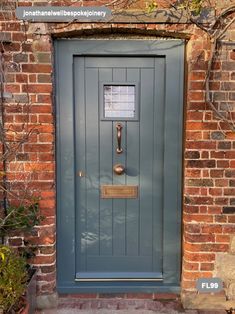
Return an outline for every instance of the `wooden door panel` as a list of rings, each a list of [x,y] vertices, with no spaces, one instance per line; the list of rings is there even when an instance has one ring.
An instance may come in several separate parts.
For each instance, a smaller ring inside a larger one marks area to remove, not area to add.
[[[76,70],[84,75],[85,84],[83,92],[79,87],[77,98],[84,99],[85,109],[82,113],[86,124],[76,125],[76,134],[82,134],[85,138],[85,147],[83,138],[80,146],[81,136],[77,136],[78,141],[74,144],[78,147],[79,157],[85,158],[85,177],[78,179],[78,195],[80,195],[80,181],[85,181],[85,204],[81,204],[78,200],[77,214],[79,222],[77,233],[77,273],[85,271],[101,273],[112,269],[114,278],[120,272],[130,272],[128,265],[132,265],[132,272],[155,271],[162,272],[160,261],[162,257],[161,247],[154,249],[155,243],[152,232],[155,228],[155,236],[161,238],[162,226],[156,221],[156,217],[162,217],[162,207],[153,206],[154,192],[153,187],[161,184],[162,178],[152,172],[156,157],[154,153],[158,134],[154,134],[156,120],[154,115],[156,106],[163,106],[154,99],[155,77],[154,58],[88,58],[76,58],[77,65]],[[117,130],[116,126],[119,120],[108,121],[100,119],[100,106],[99,102],[100,96],[100,81],[125,83],[136,80],[140,96],[137,100],[140,111],[138,121],[121,121],[122,127],[122,143],[123,153],[117,155]],[[138,185],[138,199],[100,199],[100,186],[109,184],[118,185]],[[119,176],[112,171],[115,164],[122,164],[126,169],[124,174]],[[78,85],[75,81],[75,90]],[[159,151],[164,148],[158,147]],[[78,159],[79,168],[81,163]],[[159,262],[153,264],[154,260]],[[81,221],[85,226],[81,226]],[[155,210],[158,214],[154,214]]]

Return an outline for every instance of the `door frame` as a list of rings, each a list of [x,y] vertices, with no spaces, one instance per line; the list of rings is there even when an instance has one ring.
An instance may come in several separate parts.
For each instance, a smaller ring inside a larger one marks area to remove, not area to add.
[[[182,148],[184,71],[184,40],[175,39],[167,40],[100,40],[60,39],[55,41],[56,123],[57,184],[57,291],[61,293],[100,292],[179,292],[180,287],[181,255],[181,227],[182,171]],[[75,152],[74,120],[73,77],[73,56],[121,56],[162,57],[165,61],[165,87],[164,91],[165,103],[164,109],[167,119],[164,124],[164,144],[163,193],[163,272],[164,282],[136,282],[132,283],[122,282],[85,282],[79,283],[75,281],[75,195],[76,179],[74,158]],[[171,280],[177,272],[177,280]],[[177,91],[177,93],[171,93],[166,91]],[[172,163],[172,156],[176,157]]]

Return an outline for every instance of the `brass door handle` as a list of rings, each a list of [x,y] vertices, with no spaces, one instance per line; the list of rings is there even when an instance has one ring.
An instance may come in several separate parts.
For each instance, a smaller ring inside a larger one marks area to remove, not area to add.
[[[122,124],[118,123],[117,125],[116,123],[117,133],[117,140],[118,146],[116,150],[117,154],[121,154],[123,151],[122,147],[121,149],[121,144],[122,130],[123,126],[122,128]]]
[[[121,164],[116,164],[113,168],[114,173],[118,175],[120,175],[124,173],[125,169],[125,167]]]

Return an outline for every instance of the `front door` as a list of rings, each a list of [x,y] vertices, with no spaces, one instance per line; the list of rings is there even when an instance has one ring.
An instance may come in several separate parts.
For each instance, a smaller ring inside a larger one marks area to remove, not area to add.
[[[58,230],[58,289],[63,292],[74,291],[117,291],[154,289],[167,286],[176,287],[179,283],[180,257],[180,190],[182,107],[182,42],[174,41],[167,43],[158,41],[148,42],[106,41],[77,41],[71,42],[59,41],[57,45],[58,129]]]

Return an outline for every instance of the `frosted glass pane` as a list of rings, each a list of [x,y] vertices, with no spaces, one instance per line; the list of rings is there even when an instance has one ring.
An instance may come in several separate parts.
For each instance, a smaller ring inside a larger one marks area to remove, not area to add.
[[[135,116],[135,86],[127,85],[104,85],[104,116],[107,118],[134,118]]]

